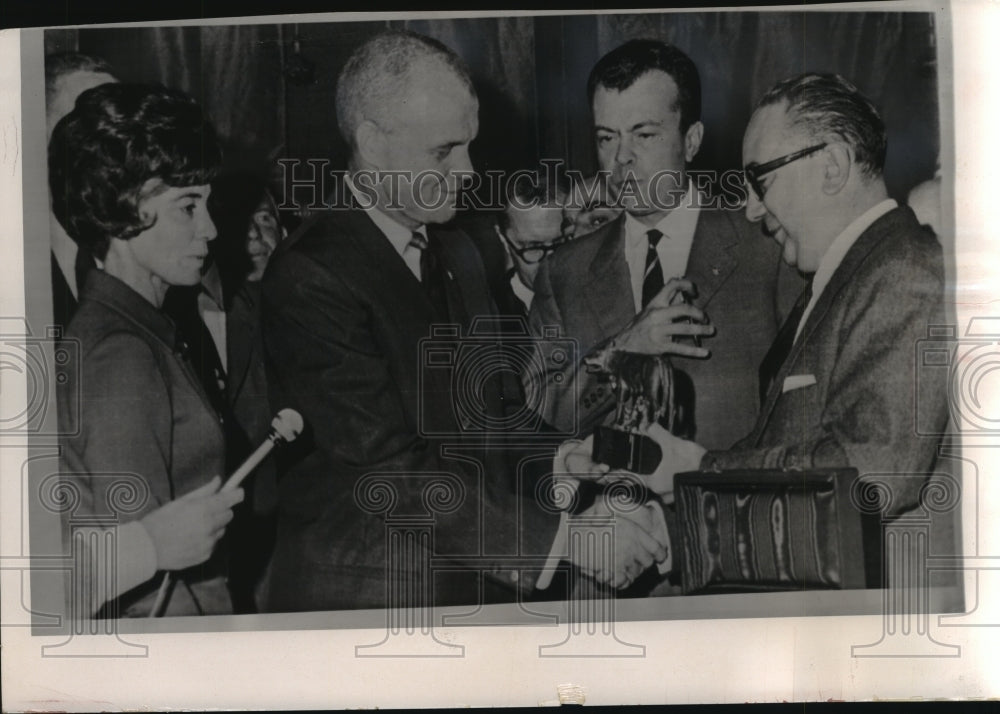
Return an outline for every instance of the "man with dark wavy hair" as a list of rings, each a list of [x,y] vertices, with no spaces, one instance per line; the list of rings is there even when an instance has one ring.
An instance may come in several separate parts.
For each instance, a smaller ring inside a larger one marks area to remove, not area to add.
[[[55,126],[61,118],[72,110],[78,96],[88,89],[104,84],[118,81],[110,65],[102,59],[78,53],[56,53],[45,57],[46,103],[46,140],[50,138]],[[85,249],[81,250],[50,210],[49,217],[49,236],[51,252],[50,258],[53,302],[53,324],[65,330],[78,304],[80,290],[86,274],[94,265],[94,259]]]
[[[697,67],[682,50],[658,40],[641,39],[627,42],[602,57],[592,69],[587,87],[592,110],[598,163],[608,181],[611,199],[625,211],[616,219],[566,246],[542,265],[535,280],[535,296],[530,317],[532,331],[541,337],[547,327],[558,326],[564,336],[577,340],[580,354],[575,364],[546,356],[546,420],[562,429],[577,417],[581,435],[588,434],[614,411],[614,394],[598,376],[585,370],[583,361],[614,350],[650,354],[670,354],[688,395],[684,409],[688,426],[699,438],[717,449],[730,445],[751,426],[759,404],[755,380],[757,366],[778,329],[799,278],[782,266],[776,245],[763,240],[743,217],[703,193],[688,176],[687,167],[697,154],[706,130],[701,120],[701,84]],[[782,288],[793,287],[786,299]]]

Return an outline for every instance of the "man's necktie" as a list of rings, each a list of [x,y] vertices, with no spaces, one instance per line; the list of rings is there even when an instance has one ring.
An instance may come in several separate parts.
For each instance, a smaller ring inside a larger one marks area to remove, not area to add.
[[[796,302],[760,365],[759,372],[759,384],[761,405],[763,405],[770,389],[781,368],[788,357],[794,344],[796,332],[804,312],[812,296],[812,282],[810,281]]]
[[[429,238],[418,232],[413,232],[409,245],[420,250],[420,279],[426,293],[439,316],[444,320],[448,320],[448,306],[445,290],[444,275],[436,249],[436,245]]]
[[[642,289],[642,299],[641,304],[643,308],[661,291],[664,285],[664,280],[662,268],[656,248],[658,243],[663,236],[661,232],[655,229],[647,231],[648,244]]]

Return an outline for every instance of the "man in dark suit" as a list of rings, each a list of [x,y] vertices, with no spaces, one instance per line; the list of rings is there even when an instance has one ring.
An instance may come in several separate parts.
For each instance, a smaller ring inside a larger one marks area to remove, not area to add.
[[[805,74],[779,83],[760,100],[744,137],[743,156],[750,194],[746,213],[782,246],[785,260],[812,277],[761,366],[761,385],[766,395],[755,424],[746,437],[728,450],[718,451],[656,431],[665,455],[659,471],[650,478],[650,486],[663,494],[673,490],[673,473],[695,469],[856,467],[860,474],[914,475],[918,478],[891,478],[893,512],[913,506],[935,459],[937,438],[918,435],[917,422],[940,434],[947,420],[947,378],[942,369],[919,375],[915,352],[917,342],[928,335],[928,326],[944,324],[942,251],[933,233],[921,226],[911,210],[889,199],[882,173],[886,151],[886,131],[877,109],[848,82],[836,75]]]
[[[755,372],[781,322],[783,286],[802,282],[781,265],[778,248],[762,239],[739,214],[713,207],[687,177],[686,166],[697,154],[703,134],[700,112],[700,82],[697,69],[684,52],[656,40],[635,40],[612,51],[595,64],[588,82],[600,166],[625,214],[556,253],[539,269],[530,320],[533,333],[542,336],[546,327],[559,326],[562,335],[577,340],[580,360],[570,365],[543,348],[546,394],[543,417],[562,430],[576,422],[582,435],[604,420],[615,404],[610,387],[583,367],[583,359],[607,348],[651,354],[671,353],[694,387],[693,404],[686,405],[698,439],[715,448],[726,448],[750,428],[758,408]],[[715,335],[701,347],[691,337]],[[683,304],[682,288],[692,304]]]
[[[279,525],[268,600],[271,611],[361,608],[481,601],[479,574],[484,573],[502,600],[528,594],[550,570],[540,567],[549,557],[560,557],[561,516],[535,499],[512,492],[510,473],[553,469],[552,443],[537,439],[535,448],[507,449],[494,432],[503,425],[478,430],[481,420],[503,412],[502,391],[487,377],[474,386],[455,379],[467,352],[483,341],[462,342],[478,317],[495,315],[479,253],[464,232],[442,226],[453,218],[462,174],[472,171],[467,148],[478,132],[478,101],[468,73],[456,55],[436,41],[408,32],[388,32],[370,39],[355,52],[342,70],[337,89],[338,124],[351,149],[345,205],[317,216],[279,247],[263,279],[262,324],[273,406],[298,408],[307,423],[306,443],[279,483]],[[646,532],[624,521],[616,531],[616,562],[603,578],[619,585],[665,552]],[[442,589],[430,582],[428,555],[451,557],[471,577]],[[420,534],[431,518],[434,534]],[[402,592],[414,593],[415,600],[399,601]]]
[[[86,90],[106,83],[117,82],[109,65],[100,59],[76,53],[60,53],[47,56],[45,60],[46,94],[46,135],[48,140],[58,122],[74,108],[77,97]],[[77,307],[84,276],[95,265],[94,258],[85,250],[81,250],[50,210],[49,217],[51,255],[50,260],[53,303],[53,325],[65,329]]]

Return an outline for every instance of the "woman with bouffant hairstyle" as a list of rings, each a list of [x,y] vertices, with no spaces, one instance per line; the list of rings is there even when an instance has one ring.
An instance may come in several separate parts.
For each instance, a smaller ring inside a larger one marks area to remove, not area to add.
[[[109,83],[81,94],[74,109],[56,125],[49,147],[49,173],[53,211],[69,235],[95,255],[100,269],[89,272],[81,292],[81,302],[65,337],[79,342],[79,364],[57,388],[62,449],[61,482],[79,500],[74,515],[90,515],[94,526],[114,533],[114,549],[78,549],[74,587],[70,589],[71,617],[146,616],[153,610],[160,571],[176,571],[164,610],[171,615],[220,614],[232,612],[223,558],[213,551],[244,492],[218,492],[224,457],[223,431],[219,419],[190,368],[174,325],[159,309],[170,285],[196,285],[215,230],[207,208],[211,180],[222,160],[218,139],[197,104],[184,94],[157,86]],[[133,494],[126,504],[111,495],[124,487]]]

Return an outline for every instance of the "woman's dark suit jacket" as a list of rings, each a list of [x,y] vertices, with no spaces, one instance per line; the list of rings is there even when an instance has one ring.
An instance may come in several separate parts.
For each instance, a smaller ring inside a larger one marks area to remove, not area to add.
[[[174,324],[160,311],[124,283],[101,270],[89,272],[78,309],[67,330],[67,339],[79,341],[79,365],[62,384],[57,384],[63,484],[80,500],[66,515],[68,531],[88,518],[105,528],[139,519],[162,505],[205,484],[216,475],[224,476],[223,428],[177,343]],[[165,615],[223,614],[232,610],[218,554],[203,565],[179,573]],[[116,603],[118,616],[146,616],[150,610],[161,578],[158,574],[123,594]],[[98,585],[85,578],[85,593],[76,593],[76,602],[86,602],[84,617],[102,608]],[[103,614],[115,616],[114,608],[105,607]],[[97,574],[105,566],[98,561]]]

